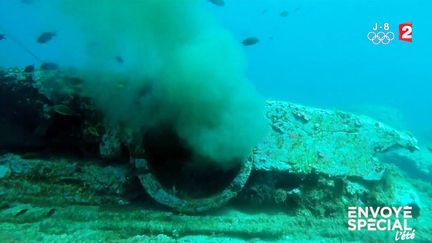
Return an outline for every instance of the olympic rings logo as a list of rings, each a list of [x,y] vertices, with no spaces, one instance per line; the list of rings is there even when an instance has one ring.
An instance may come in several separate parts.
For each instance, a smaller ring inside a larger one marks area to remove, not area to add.
[[[385,33],[384,32],[380,32],[376,33],[372,31],[367,34],[367,38],[375,45],[377,45],[381,43],[385,45],[389,44],[395,37],[395,35],[394,33],[390,31]]]

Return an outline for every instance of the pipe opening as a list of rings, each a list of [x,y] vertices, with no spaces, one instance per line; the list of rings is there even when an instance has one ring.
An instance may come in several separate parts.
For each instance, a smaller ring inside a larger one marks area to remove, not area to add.
[[[213,195],[222,191],[229,185],[239,172],[241,167],[240,163],[236,163],[234,167],[225,168],[217,163],[204,158],[197,158],[189,148],[181,140],[172,129],[167,128],[159,129],[150,130],[144,137],[144,148],[151,173],[155,176],[166,191],[183,199],[204,198]]]

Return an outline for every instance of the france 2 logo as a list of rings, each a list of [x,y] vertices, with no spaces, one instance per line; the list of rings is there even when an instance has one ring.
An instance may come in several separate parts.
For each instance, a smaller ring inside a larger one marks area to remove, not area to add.
[[[406,22],[408,23],[399,24],[399,40],[405,41],[408,42],[412,42],[412,22]]]

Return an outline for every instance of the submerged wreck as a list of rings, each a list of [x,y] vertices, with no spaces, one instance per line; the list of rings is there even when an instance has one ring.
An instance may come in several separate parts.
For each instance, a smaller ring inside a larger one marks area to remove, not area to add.
[[[209,235],[227,237],[294,240],[306,235],[314,235],[331,239],[365,239],[367,234],[347,231],[345,218],[347,206],[379,205],[412,206],[419,239],[425,239],[432,234],[432,229],[422,223],[431,218],[431,196],[432,153],[426,148],[420,147],[412,134],[400,131],[371,118],[346,112],[313,108],[281,101],[266,101],[266,115],[270,132],[262,142],[257,144],[247,159],[234,168],[220,168],[211,165],[199,166],[189,164],[189,152],[171,131],[149,133],[137,143],[120,138],[118,128],[105,126],[101,114],[96,111],[91,100],[75,96],[62,96],[45,87],[61,82],[71,89],[79,89],[80,80],[58,70],[51,71],[37,70],[27,73],[19,69],[0,70],[0,111],[1,117],[0,136],[0,223],[1,232],[12,225],[34,224],[47,240],[53,235],[80,230],[77,226],[55,229],[55,225],[61,221],[82,222],[84,217],[92,230],[113,232],[109,239],[145,240],[138,237],[161,237],[167,241]],[[232,213],[217,215],[218,210],[226,210],[239,205],[247,205],[258,213],[262,208],[279,210],[282,214],[268,216],[258,215],[238,218]],[[424,179],[412,179],[404,173],[407,169],[423,173]],[[395,156],[404,157],[410,164],[401,165],[394,162]],[[12,231],[2,236],[8,239],[19,239]],[[423,154],[422,163],[416,163],[418,154]],[[319,234],[302,234],[305,230]],[[207,219],[208,225],[200,224]]]

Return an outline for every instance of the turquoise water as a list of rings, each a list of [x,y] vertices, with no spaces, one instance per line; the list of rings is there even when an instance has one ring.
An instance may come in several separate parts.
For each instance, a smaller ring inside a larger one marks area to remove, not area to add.
[[[394,229],[381,232],[350,231],[346,228],[348,207],[410,206],[415,216],[408,221],[417,231],[418,242],[432,242],[432,49],[430,45],[432,38],[432,1],[237,0],[0,0],[0,242],[82,242],[256,242],[387,242],[394,238]],[[399,40],[399,24],[412,23],[412,42]],[[395,36],[386,44],[375,44],[367,38],[371,32]]]
[[[227,0],[225,6],[221,7],[203,1],[205,6],[239,41],[250,36],[257,36],[260,40],[258,45],[243,48],[247,55],[248,69],[248,78],[256,85],[259,92],[266,96],[321,107],[348,109],[361,105],[393,107],[401,112],[407,129],[415,131],[421,138],[431,136],[432,112],[431,88],[432,76],[430,65],[432,30],[432,21],[429,16],[432,5],[429,1],[317,1],[247,0],[231,1]],[[38,8],[36,4],[24,4],[17,0],[0,2],[0,27],[20,41],[35,53],[47,60],[51,60],[65,65],[81,63],[85,52],[81,33],[75,22],[65,19],[60,12]],[[27,65],[34,62],[33,58],[13,43],[5,41],[0,42],[1,66]],[[380,24],[389,23],[392,31],[396,33],[396,38],[389,46],[373,46],[365,36],[376,22]],[[397,40],[398,24],[406,22],[413,22],[413,43],[408,43]],[[33,41],[41,32],[48,30],[57,30],[59,34],[57,39],[47,45],[38,45]],[[59,55],[59,50],[65,47],[71,51],[66,54]],[[282,11],[287,11],[289,16],[283,17],[279,16]],[[42,20],[47,17],[52,20],[49,24]]]
[[[246,49],[249,59],[249,73],[252,80],[257,83],[258,89],[268,96],[280,98],[321,107],[330,107],[349,108],[354,105],[363,104],[391,106],[401,110],[407,120],[409,128],[421,132],[428,132],[429,136],[432,122],[431,98],[430,94],[432,77],[430,57],[432,53],[430,42],[432,35],[432,22],[429,11],[432,7],[430,1],[384,1],[233,1],[232,6],[214,9],[219,18],[223,20],[224,25],[233,30],[238,39],[250,35],[260,36],[263,40],[260,45]],[[397,33],[399,24],[413,21],[413,43],[407,43],[395,39],[389,46],[373,46],[365,36],[377,21],[381,25],[388,22],[392,31]],[[278,15],[284,9],[290,13],[285,19]]]

